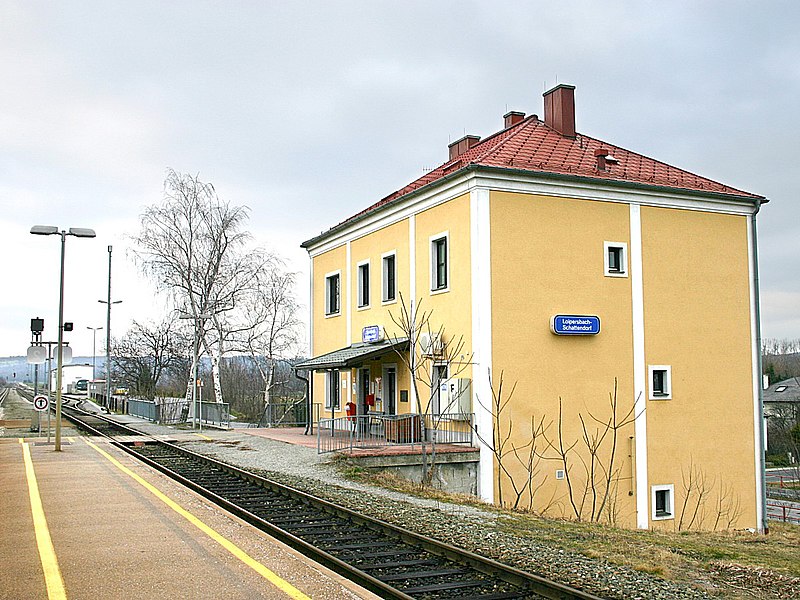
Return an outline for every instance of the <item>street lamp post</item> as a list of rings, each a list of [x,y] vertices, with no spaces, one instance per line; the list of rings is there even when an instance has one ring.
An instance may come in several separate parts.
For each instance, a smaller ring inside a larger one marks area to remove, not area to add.
[[[36,235],[61,235],[59,306],[58,327],[56,401],[55,451],[61,451],[61,414],[62,392],[63,342],[64,323],[63,318],[64,284],[65,244],[67,235],[82,238],[93,238],[97,236],[94,230],[85,228],[72,228],[60,231],[56,226],[37,226],[31,228],[30,233]]]
[[[103,326],[97,327],[91,327],[87,326],[86,328],[93,331],[93,360],[92,364],[93,368],[93,375],[92,380],[94,381],[96,378],[96,332],[103,329]]]
[[[112,304],[118,304],[122,302],[121,300],[111,302],[111,268],[112,246],[108,245],[108,275],[107,300],[98,300],[98,302],[107,305],[106,345],[106,360],[105,364],[106,384],[105,403],[106,407],[110,409],[111,391],[111,308]]]

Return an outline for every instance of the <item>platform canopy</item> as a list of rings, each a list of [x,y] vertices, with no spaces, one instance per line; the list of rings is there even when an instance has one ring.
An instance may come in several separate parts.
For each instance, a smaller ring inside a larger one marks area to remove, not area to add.
[[[317,370],[315,371],[352,368],[357,367],[369,360],[376,359],[389,353],[407,350],[409,343],[407,338],[393,338],[371,343],[357,343],[304,361],[293,366],[294,370]]]

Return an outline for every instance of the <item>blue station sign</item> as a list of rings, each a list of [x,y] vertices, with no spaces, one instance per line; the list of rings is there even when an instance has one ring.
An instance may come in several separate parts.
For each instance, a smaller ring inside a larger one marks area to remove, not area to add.
[[[551,318],[551,331],[557,335],[597,335],[600,331],[600,317],[592,315],[557,315]]]
[[[378,342],[383,340],[383,335],[381,327],[377,325],[372,325],[362,328],[362,342],[367,343],[371,343]]]

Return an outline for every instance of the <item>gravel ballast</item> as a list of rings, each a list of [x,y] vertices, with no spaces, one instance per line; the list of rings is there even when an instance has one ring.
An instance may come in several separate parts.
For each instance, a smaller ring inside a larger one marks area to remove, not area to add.
[[[368,505],[369,515],[551,579],[586,590],[605,598],[634,599],[679,599],[712,598],[706,592],[686,585],[667,581],[637,570],[537,543],[531,539],[511,534],[504,530],[502,515],[496,511],[410,496],[382,488],[352,481],[342,476],[328,455],[318,455],[316,450],[244,434],[230,433],[214,441],[180,442],[182,447],[261,474],[269,478],[355,510],[363,511]]]

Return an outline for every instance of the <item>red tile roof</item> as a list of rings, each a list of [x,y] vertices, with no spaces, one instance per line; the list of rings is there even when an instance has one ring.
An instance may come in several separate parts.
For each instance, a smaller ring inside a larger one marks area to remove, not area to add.
[[[481,166],[592,179],[639,184],[677,190],[729,195],[745,199],[760,199],[764,197],[725,185],[664,163],[579,133],[573,138],[563,136],[532,114],[520,122],[481,141],[464,153],[432,170],[416,180],[342,222],[335,229],[429,184],[469,166]],[[616,164],[609,164],[605,170],[598,170],[595,150],[606,148]]]

